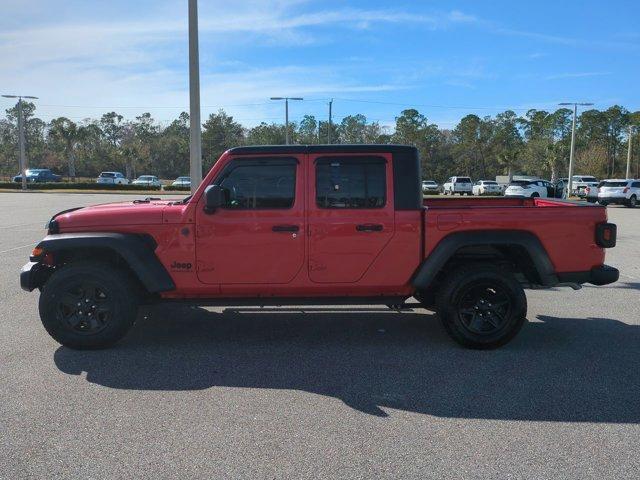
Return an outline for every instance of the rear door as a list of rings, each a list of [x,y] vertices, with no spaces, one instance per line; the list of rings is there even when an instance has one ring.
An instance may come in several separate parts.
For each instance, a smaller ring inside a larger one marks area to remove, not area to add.
[[[204,213],[204,194],[198,205],[196,216],[197,231],[196,244],[197,274],[200,281],[209,284],[285,284],[291,282],[304,264],[305,252],[304,237],[305,225],[304,204],[305,180],[304,155],[289,156],[245,157],[232,159],[213,182],[223,188],[226,195],[225,205],[211,214]]]
[[[393,236],[395,227],[394,218],[392,167],[390,154],[347,155],[343,154],[314,154],[309,156],[308,169],[309,183],[307,203],[308,207],[308,219],[309,251],[308,268],[310,281],[318,283],[355,283],[362,277]]]

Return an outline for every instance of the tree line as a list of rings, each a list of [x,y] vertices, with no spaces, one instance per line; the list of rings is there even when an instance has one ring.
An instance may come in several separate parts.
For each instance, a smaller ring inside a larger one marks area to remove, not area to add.
[[[510,110],[491,116],[465,115],[453,129],[441,129],[416,109],[405,109],[396,117],[393,129],[358,114],[346,116],[341,121],[331,123],[306,114],[301,121],[288,124],[291,141],[296,144],[326,144],[329,133],[333,143],[393,143],[415,145],[420,151],[423,177],[441,182],[451,175],[466,175],[476,179],[490,179],[498,175],[521,174],[535,175],[554,180],[567,174],[571,140],[572,110],[562,108],[552,112],[532,109],[521,116]],[[153,174],[165,179],[189,174],[189,116],[185,111],[168,124],[160,125],[148,112],[129,120],[115,112],[107,112],[99,118],[75,122],[63,116],[46,122],[36,116],[36,105],[23,101],[25,124],[26,152],[30,167],[48,168],[67,177],[95,177],[102,171],[122,171],[129,179],[141,174]],[[599,178],[621,177],[625,175],[628,137],[632,130],[635,151],[632,160],[632,176],[640,177],[640,112],[631,112],[616,104],[604,111],[593,109],[582,112],[577,119],[575,173],[593,175]],[[242,145],[284,144],[286,133],[284,124],[264,122],[252,127],[244,127],[222,109],[208,117],[202,126],[203,169],[205,173],[226,149]],[[6,116],[0,120],[0,176],[9,177],[18,172],[17,106],[6,109]]]

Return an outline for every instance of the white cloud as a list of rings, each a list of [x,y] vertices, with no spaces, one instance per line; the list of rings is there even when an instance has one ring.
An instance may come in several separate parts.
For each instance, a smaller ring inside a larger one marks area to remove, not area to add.
[[[569,79],[572,78],[583,78],[590,77],[605,76],[612,75],[612,72],[569,72],[565,73],[561,73],[549,75],[544,78],[547,80]]]
[[[59,6],[65,13],[56,14],[56,6],[41,0],[32,0],[32,7],[40,14],[30,22],[7,23],[7,19],[0,19],[0,58],[4,59],[0,79],[3,89],[41,96],[39,111],[52,116],[65,114],[77,118],[102,114],[106,107],[141,107],[129,110],[135,115],[147,110],[158,113],[161,118],[167,118],[188,107],[186,6],[166,2],[150,8],[140,5],[130,12],[126,4],[114,4],[113,11],[101,5],[101,21],[86,21],[88,5],[71,0]],[[352,29],[369,28],[376,24],[418,25],[433,30],[471,22],[474,18],[458,11],[435,13],[431,15],[413,13],[396,9],[366,9],[342,8],[331,10],[308,11],[306,3],[296,0],[273,2],[259,0],[239,3],[201,2],[200,20],[202,104],[223,105],[262,101],[270,95],[330,96],[347,93],[384,92],[406,88],[408,80],[394,78],[395,74],[358,81],[362,67],[349,66],[349,62],[312,67],[296,66],[252,69],[218,53],[232,47],[246,47],[258,42],[261,46],[279,44],[298,46],[316,41],[324,41],[320,27]],[[258,108],[244,111],[254,117],[261,113]],[[53,105],[88,105],[85,109]],[[210,73],[219,65],[222,73]]]

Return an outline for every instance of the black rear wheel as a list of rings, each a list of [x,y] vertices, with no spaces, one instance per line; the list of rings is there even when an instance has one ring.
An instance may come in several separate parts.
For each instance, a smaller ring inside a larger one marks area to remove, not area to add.
[[[68,265],[55,272],[45,284],[40,297],[39,306],[41,320],[48,333],[61,344],[73,349],[95,349],[108,347],[120,340],[128,331],[136,319],[138,306],[137,289],[129,275],[106,264],[95,262],[87,262]]]
[[[489,349],[498,347],[507,343],[518,333],[525,321],[527,306],[525,293],[521,286],[511,273],[487,264],[474,264],[458,268],[448,275],[439,290],[436,299],[436,304],[439,317],[446,330],[453,339],[465,347],[480,349]]]
[[[629,200],[627,204],[627,206],[631,208],[635,208],[637,206],[638,200],[637,202],[637,197],[634,195],[632,195]]]

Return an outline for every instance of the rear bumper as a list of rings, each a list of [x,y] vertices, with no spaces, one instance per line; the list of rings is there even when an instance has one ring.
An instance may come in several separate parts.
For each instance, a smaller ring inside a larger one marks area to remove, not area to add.
[[[610,204],[624,204],[628,203],[629,200],[624,196],[602,196],[598,195],[598,201],[602,201],[606,202]]]
[[[592,268],[590,271],[580,272],[570,272],[556,274],[560,283],[576,283],[578,284],[589,283],[600,286],[610,284],[616,282],[619,278],[619,272],[616,268],[606,265]]]

